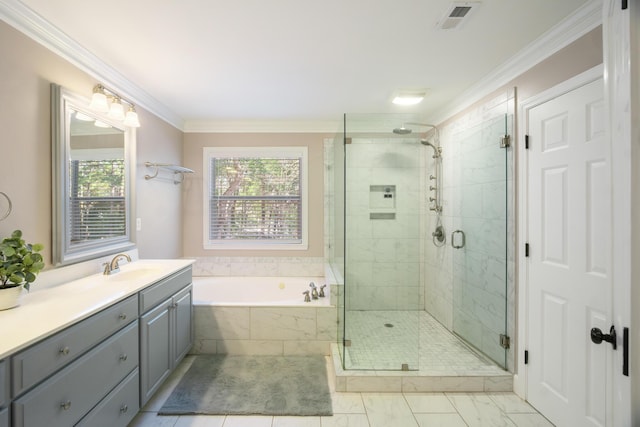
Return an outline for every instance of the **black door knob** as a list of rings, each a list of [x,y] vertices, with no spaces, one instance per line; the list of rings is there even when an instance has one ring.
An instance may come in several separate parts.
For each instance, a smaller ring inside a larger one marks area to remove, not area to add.
[[[609,334],[603,334],[599,328],[592,328],[590,334],[592,342],[596,344],[600,344],[603,340],[612,344],[614,350],[617,348],[615,327],[611,326]]]

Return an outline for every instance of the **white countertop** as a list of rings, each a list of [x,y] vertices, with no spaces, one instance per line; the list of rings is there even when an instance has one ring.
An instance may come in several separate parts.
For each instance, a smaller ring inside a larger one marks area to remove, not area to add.
[[[120,271],[111,275],[95,274],[55,286],[37,290],[38,282],[33,282],[30,292],[23,295],[20,306],[8,310],[0,311],[0,360],[98,312],[107,307],[136,293],[154,283],[192,264],[194,260],[184,259],[172,259],[168,260],[141,260],[130,263],[121,262]]]

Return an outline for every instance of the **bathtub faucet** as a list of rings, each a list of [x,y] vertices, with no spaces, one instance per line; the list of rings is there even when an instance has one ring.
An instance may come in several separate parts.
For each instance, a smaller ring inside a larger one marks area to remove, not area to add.
[[[318,299],[319,293],[318,295],[318,290],[314,282],[312,282],[308,285],[311,287],[311,295],[313,300]]]
[[[319,297],[325,297],[325,293],[324,289],[327,285],[325,284],[321,286],[320,289],[319,293]]]
[[[305,291],[303,292],[304,298],[304,302],[309,302],[311,301],[310,294],[309,296],[310,291]]]

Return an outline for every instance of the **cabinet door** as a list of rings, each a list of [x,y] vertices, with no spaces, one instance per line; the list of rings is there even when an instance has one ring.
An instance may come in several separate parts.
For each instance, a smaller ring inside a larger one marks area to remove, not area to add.
[[[192,286],[188,287],[176,294],[173,299],[174,303],[173,306],[174,308],[173,313],[175,320],[174,351],[173,362],[175,367],[190,349],[193,342],[192,307]]]
[[[162,303],[157,307],[141,317],[140,349],[141,353],[140,366],[141,374],[140,403],[141,407],[145,404],[170,373],[173,366],[171,347],[171,310],[172,300],[168,299]]]
[[[9,409],[7,408],[3,408],[5,409],[0,410],[0,427],[9,427]]]

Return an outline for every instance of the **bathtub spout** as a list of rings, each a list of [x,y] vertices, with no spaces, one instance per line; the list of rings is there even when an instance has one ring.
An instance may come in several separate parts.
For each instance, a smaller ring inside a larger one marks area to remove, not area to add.
[[[305,291],[303,292],[304,298],[304,302],[310,302],[311,300],[310,295],[310,291]]]
[[[311,282],[309,286],[311,287],[311,295],[313,300],[318,299],[319,296],[317,287],[316,286],[314,282]]]

